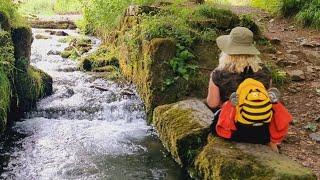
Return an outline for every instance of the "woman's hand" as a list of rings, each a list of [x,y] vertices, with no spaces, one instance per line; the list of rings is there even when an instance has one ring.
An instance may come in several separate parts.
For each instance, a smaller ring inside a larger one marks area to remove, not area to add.
[[[278,147],[276,143],[271,142],[270,141],[269,146],[272,150],[273,151],[277,153],[279,153],[279,151]]]

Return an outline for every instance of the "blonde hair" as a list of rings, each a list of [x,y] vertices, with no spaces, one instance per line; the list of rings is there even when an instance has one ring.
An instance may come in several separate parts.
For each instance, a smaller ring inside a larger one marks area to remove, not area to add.
[[[229,55],[223,52],[220,55],[218,68],[217,66],[216,70],[225,70],[229,72],[238,73],[239,73],[243,72],[246,67],[251,67],[254,72],[256,72],[262,69],[262,65],[261,67],[262,62],[258,55]]]

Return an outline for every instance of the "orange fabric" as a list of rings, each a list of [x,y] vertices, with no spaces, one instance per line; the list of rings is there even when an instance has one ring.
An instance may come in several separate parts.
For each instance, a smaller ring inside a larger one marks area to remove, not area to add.
[[[222,137],[229,139],[231,138],[233,132],[236,131],[235,120],[236,113],[236,109],[232,104],[230,101],[226,101],[223,105],[221,109],[220,115],[216,126],[216,131],[219,136]]]
[[[292,116],[284,106],[280,103],[275,103],[277,104],[273,104],[273,109],[274,113],[273,118],[269,126],[270,135],[271,137],[270,138],[271,142],[279,144],[283,139],[287,133],[288,132],[289,124],[292,120]],[[232,102],[228,101],[223,104],[221,111],[218,122],[217,121],[216,130],[217,134],[221,137],[229,139],[231,138],[233,132],[237,130],[235,125],[235,121],[236,109],[231,103]]]
[[[287,133],[288,132],[289,124],[292,120],[292,116],[288,111],[283,104],[279,103],[275,103],[277,104],[273,104],[273,110],[274,112],[273,119],[271,122],[269,126],[270,136],[271,142],[279,144],[283,140]]]

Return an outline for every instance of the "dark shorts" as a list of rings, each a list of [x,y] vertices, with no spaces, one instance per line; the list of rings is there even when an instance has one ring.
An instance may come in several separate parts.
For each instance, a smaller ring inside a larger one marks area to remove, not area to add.
[[[237,131],[234,132],[230,140],[238,142],[252,143],[255,144],[266,144],[270,142],[270,135],[269,128],[269,124],[265,124],[262,126],[258,126],[256,127],[244,125],[238,123],[234,124],[236,125]],[[216,135],[216,125],[218,121],[220,113],[220,110],[216,110],[214,111],[215,115],[213,119],[210,127],[212,135]]]

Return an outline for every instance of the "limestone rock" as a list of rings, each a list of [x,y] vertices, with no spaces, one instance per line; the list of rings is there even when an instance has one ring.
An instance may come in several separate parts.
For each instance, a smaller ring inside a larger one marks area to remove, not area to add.
[[[58,21],[45,21],[34,20],[30,21],[31,26],[34,28],[52,29],[75,29],[77,28],[76,24],[72,21],[68,20]]]
[[[291,78],[292,81],[301,81],[305,80],[305,75],[303,71],[301,70],[292,70],[287,72]]]
[[[35,34],[35,39],[50,39],[50,37],[48,36],[43,35],[39,34],[37,34],[36,36]]]
[[[157,107],[154,111],[153,120],[152,124],[154,125],[158,133],[160,138],[164,145],[169,151],[173,157],[180,165],[186,166],[190,166],[199,148],[201,148],[206,142],[207,136],[209,133],[209,128],[213,114],[201,101],[197,100],[187,100],[172,104]]]
[[[308,169],[283,155],[271,151],[267,146],[251,144],[233,143],[225,141],[220,138],[214,137],[209,137],[208,143],[200,153],[195,161],[195,171],[198,172],[198,177],[208,180],[212,179],[265,179],[269,180],[276,179],[303,179],[307,180],[316,179],[316,176]]]

